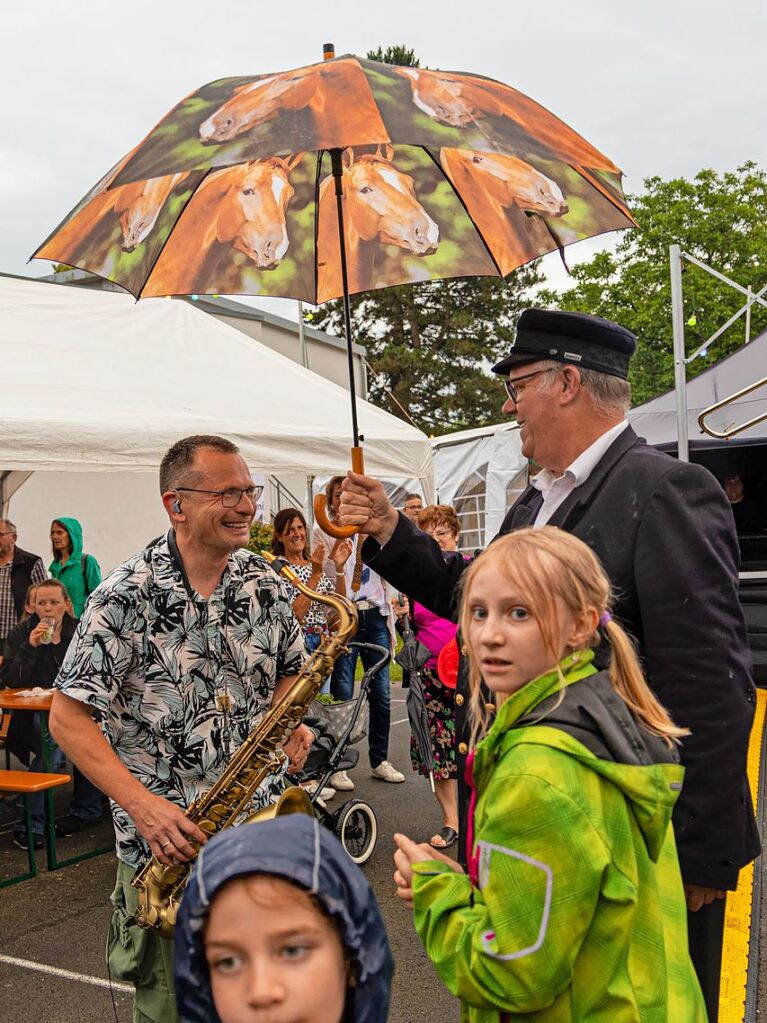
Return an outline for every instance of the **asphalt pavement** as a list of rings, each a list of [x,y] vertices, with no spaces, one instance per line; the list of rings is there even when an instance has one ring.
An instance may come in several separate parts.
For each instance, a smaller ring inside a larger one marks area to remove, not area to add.
[[[130,1023],[132,999],[124,984],[109,985],[104,954],[116,860],[110,853],[51,873],[42,872],[37,878],[0,890],[0,1022],[5,1023]],[[387,784],[370,777],[365,739],[362,743],[360,761],[352,775],[357,787],[355,793],[335,795],[331,808],[350,796],[366,799],[378,815],[379,837],[375,852],[364,868],[381,905],[396,965],[389,1023],[458,1023],[458,1002],[443,988],[412,927],[410,910],[394,895],[391,835],[400,830],[424,841],[442,824],[438,808],[427,782],[411,771],[407,749],[409,731],[400,687],[394,688],[390,759],[407,776],[404,784]],[[106,820],[91,833],[59,841],[59,855],[64,856],[105,843],[112,828]],[[25,855],[10,848],[10,835],[0,835],[0,877],[23,870]]]
[[[0,1023],[131,1023],[131,992],[122,984],[109,985],[103,953],[110,913],[109,896],[114,881],[115,863],[113,855],[103,855],[0,891]],[[407,749],[409,732],[401,689],[394,688],[390,759],[407,776],[404,784],[387,784],[371,778],[363,739],[359,766],[351,773],[357,787],[355,793],[337,794],[330,807],[352,796],[365,799],[376,809],[380,836],[374,853],[364,868],[381,906],[396,965],[389,1023],[458,1023],[459,1005],[443,987],[412,928],[410,911],[394,896],[391,835],[401,830],[418,840],[426,840],[441,824],[438,807],[426,781],[411,771]],[[108,842],[112,826],[105,820],[94,833],[59,841],[61,857]],[[0,877],[23,870],[24,854],[10,848],[10,835],[0,835]],[[767,957],[761,956],[758,984],[758,1007],[767,1006]],[[763,899],[760,917],[761,949],[767,949],[767,914]],[[764,862],[758,864],[764,889]]]

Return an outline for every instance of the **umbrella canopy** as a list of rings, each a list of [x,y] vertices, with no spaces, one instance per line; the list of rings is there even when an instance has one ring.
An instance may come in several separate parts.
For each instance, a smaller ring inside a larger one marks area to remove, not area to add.
[[[343,151],[342,192],[350,294],[403,283],[472,275],[506,275],[525,262],[574,241],[635,224],[625,204],[619,168],[560,120],[517,90],[477,75],[398,67],[346,56],[279,74],[221,79],[201,88],[180,102],[78,205],[34,255],[99,273],[137,296],[232,293],[286,297],[317,303],[344,295],[339,255],[340,240],[330,151]]]

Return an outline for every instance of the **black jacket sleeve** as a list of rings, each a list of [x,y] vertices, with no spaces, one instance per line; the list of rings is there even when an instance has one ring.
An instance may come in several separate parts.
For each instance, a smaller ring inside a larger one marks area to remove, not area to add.
[[[5,686],[13,688],[21,688],[35,684],[35,672],[37,657],[37,649],[31,646],[29,642],[29,635],[31,631],[31,624],[28,620],[16,626],[6,637],[3,664],[0,670],[0,678]]]
[[[382,547],[370,537],[365,541],[362,553],[366,564],[400,591],[406,593],[440,617],[456,622],[459,608],[458,585],[467,563],[458,552],[445,555],[435,540],[420,530],[400,512],[398,525],[389,541]]]
[[[684,880],[721,889],[735,888],[740,867],[758,853],[759,843],[750,803],[746,770],[746,756],[755,703],[745,626],[737,591],[739,556],[730,508],[720,487],[705,469],[682,462],[660,480],[642,516],[635,551],[635,576],[648,676],[654,690],[677,724],[691,729],[691,735],[683,740],[682,757],[687,773],[673,819]]]

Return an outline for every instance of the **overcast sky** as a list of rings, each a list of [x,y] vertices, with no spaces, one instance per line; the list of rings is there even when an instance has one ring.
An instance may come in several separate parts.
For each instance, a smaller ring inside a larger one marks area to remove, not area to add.
[[[644,176],[691,176],[705,166],[724,172],[750,158],[767,166],[767,4],[762,0],[631,0],[438,0],[428,4],[413,0],[295,0],[291,3],[257,0],[136,0],[114,4],[98,0],[4,0],[0,8],[0,85],[5,99],[0,140],[0,271],[38,276],[50,271],[49,262],[25,263],[28,256],[84,193],[186,93],[218,77],[273,72],[321,60],[323,42],[334,41],[337,55],[400,43],[412,46],[425,66],[481,73],[515,86],[552,110],[624,169],[626,191],[639,191]],[[563,283],[556,257],[546,257],[553,284]],[[604,244],[602,240],[569,250],[574,260]],[[295,304],[273,300],[268,308],[291,316]]]

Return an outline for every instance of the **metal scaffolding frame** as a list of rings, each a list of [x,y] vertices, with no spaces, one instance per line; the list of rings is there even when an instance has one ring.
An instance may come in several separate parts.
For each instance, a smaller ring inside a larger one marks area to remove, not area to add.
[[[745,344],[750,340],[751,307],[757,303],[767,308],[767,301],[762,297],[767,291],[767,283],[756,293],[749,287],[745,287],[686,252],[682,251],[678,244],[672,244],[669,249],[672,308],[673,343],[677,416],[678,456],[680,460],[689,461],[689,448],[686,387],[686,367],[715,341],[745,313],[746,318],[745,325]],[[682,270],[684,262],[692,264],[746,296],[746,303],[735,313],[690,355],[686,356],[685,343],[685,330]]]

